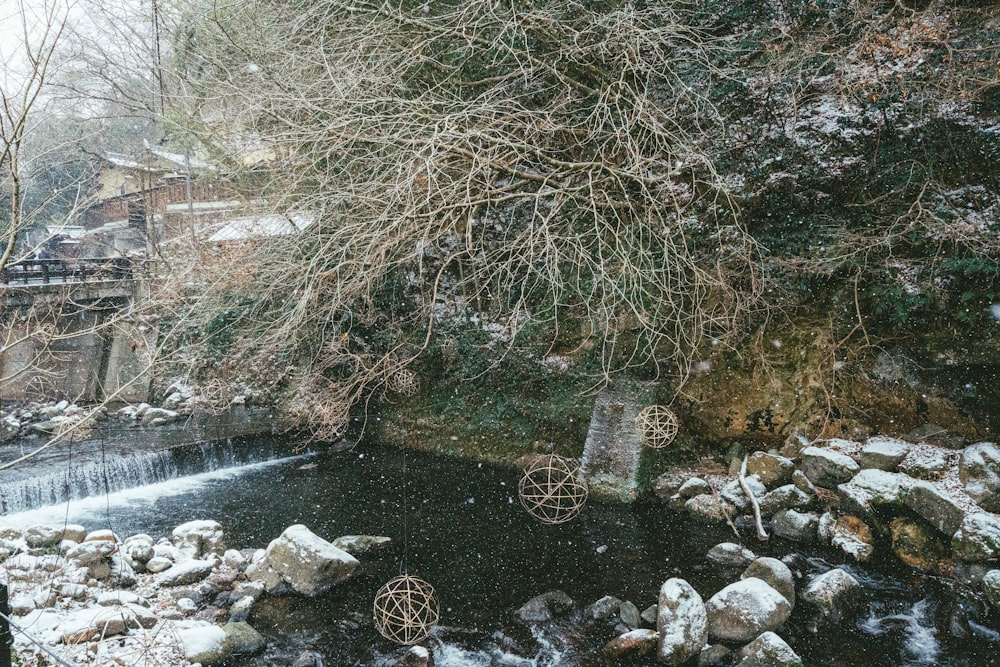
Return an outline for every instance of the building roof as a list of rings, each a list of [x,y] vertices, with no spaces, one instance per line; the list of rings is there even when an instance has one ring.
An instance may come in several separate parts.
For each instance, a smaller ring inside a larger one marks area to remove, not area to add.
[[[294,235],[303,231],[315,223],[315,216],[307,213],[293,213],[289,214],[272,214],[245,216],[234,218],[209,228],[210,235],[207,241],[216,243],[221,242],[245,240],[255,238]]]

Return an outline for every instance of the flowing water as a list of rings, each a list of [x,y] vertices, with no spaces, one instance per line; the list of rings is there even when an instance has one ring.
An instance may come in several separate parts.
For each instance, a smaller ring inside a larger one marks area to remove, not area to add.
[[[322,452],[217,471],[6,517],[13,522],[70,521],[127,535],[138,531],[163,536],[184,520],[214,518],[224,525],[230,548],[263,548],[287,526],[299,522],[327,540],[346,534],[388,535],[395,541],[388,550],[363,557],[361,573],[324,596],[309,600],[299,596],[265,597],[256,605],[250,622],[269,639],[266,653],[241,661],[242,667],[289,665],[303,649],[321,652],[329,665],[384,665],[401,651],[378,636],[369,620],[375,590],[403,568],[433,583],[441,604],[441,624],[430,640],[439,667],[489,665],[543,666],[604,664],[599,648],[616,635],[613,624],[587,620],[586,607],[606,594],[631,601],[641,610],[655,603],[660,585],[669,577],[684,577],[706,598],[740,575],[711,565],[703,556],[713,544],[734,539],[728,528],[708,528],[655,503],[628,505],[590,503],[578,519],[562,526],[539,525],[522,510],[516,496],[517,472],[392,448],[362,446],[348,452]],[[800,546],[777,540],[761,546],[749,537],[746,544],[761,555],[793,556],[793,568],[810,575],[843,564],[864,583],[865,599],[856,619],[833,626],[817,621],[802,602],[780,633],[809,665],[865,665],[890,667],[926,665],[985,666],[998,664],[1000,618],[988,614],[980,600],[956,590],[949,582],[914,573],[886,559],[861,569],[818,547],[805,554]],[[533,596],[559,588],[578,602],[576,612],[541,631],[516,622],[514,611]],[[650,658],[620,664],[649,665]]]

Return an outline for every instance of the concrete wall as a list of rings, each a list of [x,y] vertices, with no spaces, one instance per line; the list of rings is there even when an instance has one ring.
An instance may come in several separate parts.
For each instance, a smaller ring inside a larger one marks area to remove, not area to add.
[[[112,324],[117,316],[131,307],[134,285],[121,282],[96,286],[56,286],[14,291],[9,289],[0,295],[4,303],[0,329],[8,345],[0,351],[0,401],[41,400],[98,401],[121,389],[123,400],[142,401],[148,393],[149,379],[142,357],[155,341],[155,332],[139,332],[132,326]]]

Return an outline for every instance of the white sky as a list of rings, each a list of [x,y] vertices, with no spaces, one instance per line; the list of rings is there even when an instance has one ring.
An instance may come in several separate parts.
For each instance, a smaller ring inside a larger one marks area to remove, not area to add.
[[[38,49],[46,38],[46,28],[50,29],[49,35],[54,36],[51,30],[56,30],[65,21],[71,26],[81,14],[77,0],[0,0],[0,65],[3,69],[1,84],[5,86],[16,86],[19,75],[23,76],[24,69],[27,65],[26,48],[29,44],[34,49]]]

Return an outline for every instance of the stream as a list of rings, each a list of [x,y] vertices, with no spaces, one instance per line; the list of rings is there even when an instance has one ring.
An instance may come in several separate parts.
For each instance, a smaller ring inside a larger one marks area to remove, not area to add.
[[[740,575],[709,562],[704,554],[717,543],[735,539],[729,527],[708,527],[653,501],[627,505],[591,501],[577,520],[557,527],[537,523],[521,507],[517,497],[518,471],[387,447],[363,445],[345,452],[324,451],[228,468],[6,516],[3,520],[24,525],[38,522],[81,523],[89,529],[110,528],[123,537],[142,531],[158,538],[189,519],[215,519],[224,526],[229,548],[263,548],[290,524],[301,523],[328,540],[347,534],[387,535],[395,540],[389,549],[362,557],[360,574],[315,600],[297,596],[264,597],[256,604],[249,622],[269,640],[265,653],[241,661],[237,667],[289,666],[304,649],[321,652],[328,665],[388,665],[401,651],[376,633],[369,617],[375,590],[403,569],[432,583],[441,604],[440,626],[429,639],[438,667],[492,665],[538,666],[607,665],[599,649],[617,634],[612,623],[587,621],[587,607],[606,594],[633,602],[641,611],[656,602],[661,583],[672,576],[687,579],[705,600]],[[817,621],[801,601],[780,634],[808,665],[917,666],[921,665],[996,666],[1000,650],[1000,617],[988,614],[983,603],[950,581],[911,571],[889,557],[857,567],[835,552],[818,547],[809,549],[778,539],[760,545],[748,532],[744,544],[760,555],[788,557],[793,571],[808,575],[841,565],[864,584],[865,598],[857,616],[836,626]],[[534,596],[557,589],[567,592],[577,604],[570,617],[539,629],[517,622],[514,611]],[[653,665],[651,658],[620,664]]]

